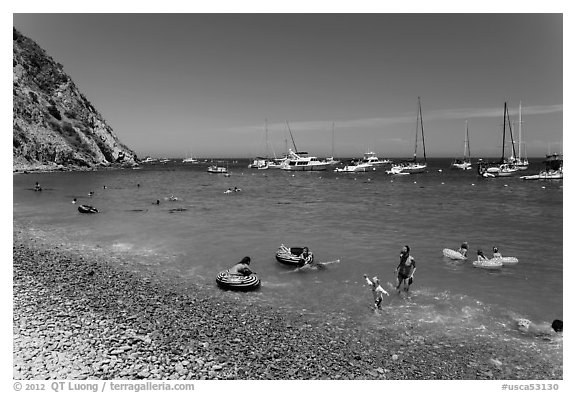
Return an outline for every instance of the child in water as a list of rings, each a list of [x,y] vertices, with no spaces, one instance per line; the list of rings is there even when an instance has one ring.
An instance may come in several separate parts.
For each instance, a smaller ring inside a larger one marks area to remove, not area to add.
[[[374,300],[374,304],[377,309],[381,309],[381,305],[383,298],[383,294],[385,294],[389,297],[389,293],[382,288],[379,282],[379,280],[377,276],[373,277],[371,281],[365,273],[364,275],[364,279],[365,278],[367,283],[371,286],[371,289],[373,293]]]

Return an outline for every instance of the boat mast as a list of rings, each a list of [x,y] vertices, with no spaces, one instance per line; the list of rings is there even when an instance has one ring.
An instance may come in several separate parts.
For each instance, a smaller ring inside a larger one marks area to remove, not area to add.
[[[268,160],[269,156],[269,144],[268,133],[267,122],[267,118],[265,118],[265,130],[266,148],[266,157]]]
[[[417,152],[418,133],[419,129],[419,125],[420,107],[420,97],[418,97],[418,106],[417,115],[416,128],[415,141],[415,145],[413,157],[413,162],[416,162]]]
[[[332,124],[332,148],[331,155],[332,153],[332,158],[334,158],[334,121]]]
[[[467,152],[469,151],[468,146],[468,122],[466,119],[465,124],[465,133],[464,148],[463,157],[466,158],[467,158]]]
[[[521,102],[520,100],[519,109],[519,151],[518,153],[519,159],[522,159],[521,149],[522,147],[522,121]]]
[[[295,142],[292,134],[290,129],[288,121],[286,121],[287,126],[293,143],[295,149],[295,153],[298,153],[298,150],[295,144]]]
[[[470,147],[469,136],[468,121],[466,121],[466,136],[465,149],[467,146],[468,152],[468,159],[470,163],[471,161],[471,154]]]
[[[421,106],[420,97],[418,97],[419,110],[420,122],[422,138],[423,150],[424,159],[424,163],[426,163],[426,153],[424,136],[423,121]],[[415,155],[416,157],[416,152]]]
[[[512,150],[512,154],[515,161],[516,161],[517,157],[515,149],[515,144],[513,136],[513,131],[511,122],[509,117],[509,113],[507,111],[507,115],[509,128],[511,138]]]
[[[504,163],[505,151],[505,143],[506,123],[507,103],[505,102],[504,108],[503,127],[503,131],[502,148],[501,163]]]

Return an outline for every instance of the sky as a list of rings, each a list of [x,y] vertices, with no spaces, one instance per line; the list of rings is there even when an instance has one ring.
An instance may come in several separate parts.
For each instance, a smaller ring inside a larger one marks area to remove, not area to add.
[[[288,126],[298,148],[317,156],[356,157],[373,150],[381,157],[409,157],[413,155],[418,97],[421,99],[427,157],[455,157],[463,154],[466,120],[469,128],[471,153],[475,157],[499,157],[501,152],[503,109],[506,101],[517,134],[519,105],[522,105],[522,147],[530,157],[541,158],[549,151],[563,151],[563,14],[397,14],[375,13],[306,14],[124,14],[15,14],[12,23],[20,32],[37,42],[66,72],[107,121],[121,140],[141,157],[149,155],[160,157],[251,157],[259,155],[280,155],[293,145]]]

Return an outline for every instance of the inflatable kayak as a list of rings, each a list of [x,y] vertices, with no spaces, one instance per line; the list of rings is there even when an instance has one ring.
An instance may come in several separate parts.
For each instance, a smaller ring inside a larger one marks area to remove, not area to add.
[[[451,259],[460,260],[466,260],[467,258],[460,253],[451,249],[446,248],[444,249],[443,250],[443,255]]]
[[[78,207],[78,211],[81,213],[88,213],[88,214],[92,213],[96,213],[100,212],[95,208],[89,205],[81,205],[79,206]]]
[[[216,277],[216,281],[219,286],[225,289],[235,290],[242,291],[248,291],[257,289],[260,285],[260,280],[256,274],[251,274],[247,276],[239,275],[230,273],[228,269],[220,272]]]
[[[304,266],[300,257],[303,251],[303,247],[293,247],[289,248],[282,245],[276,253],[276,258],[278,262],[288,265],[293,266],[299,266],[297,267]],[[312,263],[313,261],[313,255],[312,257]]]
[[[492,258],[492,259],[500,261],[501,263],[505,265],[508,264],[515,264],[519,262],[519,260],[515,257],[501,257],[499,258]]]
[[[488,259],[490,260],[486,260],[478,261],[479,260],[473,261],[473,266],[475,267],[489,269],[496,269],[501,268],[503,264],[501,263],[503,262],[498,259]]]

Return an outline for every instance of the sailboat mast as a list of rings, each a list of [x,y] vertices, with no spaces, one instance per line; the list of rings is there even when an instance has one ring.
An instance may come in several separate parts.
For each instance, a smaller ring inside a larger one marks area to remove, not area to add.
[[[505,101],[504,110],[503,124],[502,151],[501,160],[502,164],[504,162],[505,152],[505,143],[506,123],[506,118],[507,108],[507,104]]]
[[[421,108],[420,97],[419,98],[419,106],[420,122],[421,128],[422,140],[423,150],[424,162],[426,162],[426,152],[424,136],[423,121],[422,112]]]
[[[416,125],[415,144],[413,157],[413,161],[416,162],[417,152],[418,133],[419,129],[420,111],[420,97],[418,97],[418,103],[417,118]]]
[[[519,109],[519,150],[518,155],[521,160],[522,157],[521,151],[522,145],[522,109],[521,102],[520,100]]]
[[[287,126],[293,143],[295,149],[295,153],[298,153],[298,150],[295,144],[295,142],[292,134],[290,129],[288,121],[286,121]]]
[[[333,159],[334,157],[334,121],[332,124],[332,149],[331,153]]]
[[[269,146],[268,131],[267,124],[267,120],[265,117],[265,130],[266,148],[266,158],[269,158]]]
[[[471,159],[471,154],[470,147],[469,136],[468,121],[466,121],[466,136],[465,149],[467,148],[468,152],[468,156],[469,162]],[[465,153],[466,155],[466,150]]]
[[[509,117],[509,113],[507,111],[507,115],[510,134],[511,138],[512,150],[512,155],[514,159],[515,161],[517,157],[515,148],[515,144],[513,135],[513,131],[511,122]]]

